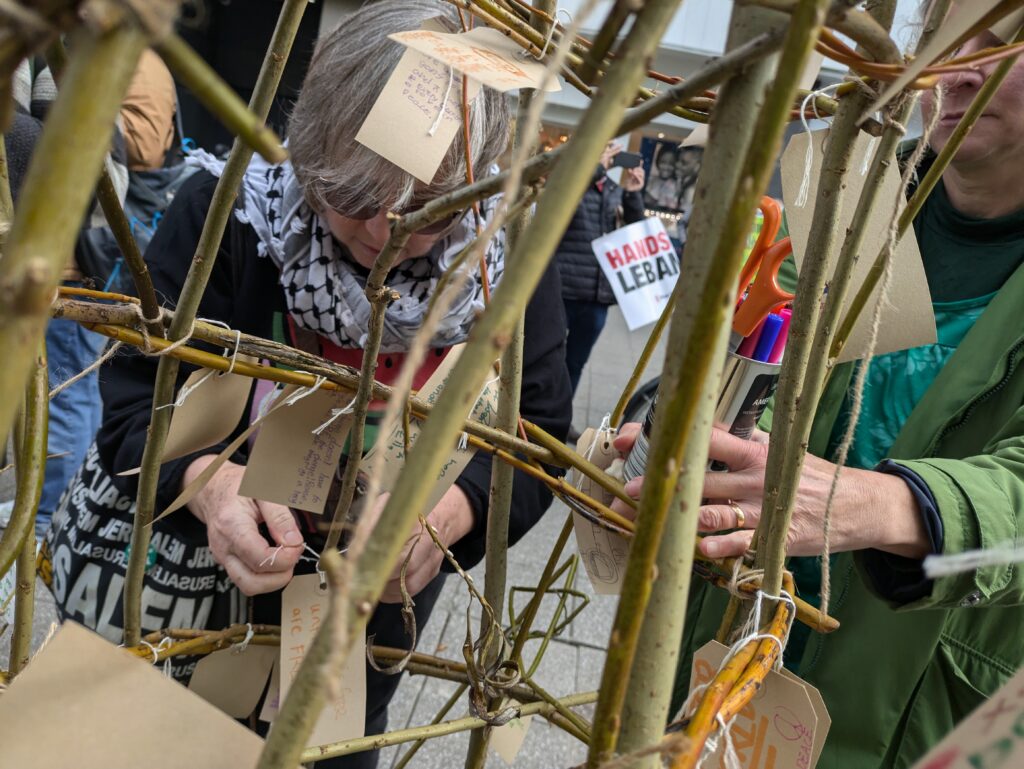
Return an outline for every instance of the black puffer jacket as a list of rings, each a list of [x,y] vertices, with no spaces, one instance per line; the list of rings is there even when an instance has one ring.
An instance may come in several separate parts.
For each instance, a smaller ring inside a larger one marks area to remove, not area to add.
[[[607,305],[616,303],[612,289],[602,272],[591,246],[593,240],[617,228],[617,209],[622,208],[622,224],[630,224],[643,218],[644,210],[641,191],[628,192],[608,178],[603,167],[599,165],[590,186],[586,190],[556,251],[556,256],[562,284],[562,294],[565,299],[594,302]]]

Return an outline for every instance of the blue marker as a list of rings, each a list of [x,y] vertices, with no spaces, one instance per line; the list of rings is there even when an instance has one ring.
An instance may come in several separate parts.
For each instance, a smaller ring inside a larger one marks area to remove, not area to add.
[[[779,315],[773,313],[767,315],[762,327],[760,336],[751,359],[760,362],[767,362],[771,356],[772,351],[783,325],[783,318]]]

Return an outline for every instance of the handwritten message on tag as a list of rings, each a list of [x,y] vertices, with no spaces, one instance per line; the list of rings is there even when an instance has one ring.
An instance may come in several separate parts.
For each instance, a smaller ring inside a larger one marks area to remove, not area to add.
[[[1021,670],[963,721],[922,759],[914,765],[914,769],[1006,769],[1024,766],[1024,670]]]
[[[447,33],[424,29],[391,34],[390,38],[449,66],[486,86],[502,92],[523,88],[540,89],[543,80],[545,65],[524,52],[519,45],[498,31],[489,27],[482,26],[465,33]],[[561,87],[557,78],[552,78],[545,91],[558,91]]]
[[[405,447],[404,432],[401,425],[396,425],[383,448],[383,452],[379,452],[376,446],[365,456],[361,466],[367,474],[380,473],[382,491],[390,491],[405,463]],[[475,454],[475,449],[456,446],[442,467],[422,512],[425,516],[434,508]],[[452,348],[430,378],[418,392],[418,397],[432,405],[437,401],[451,372],[465,345],[463,343]],[[484,384],[469,417],[486,425],[493,425],[497,415],[498,382],[496,377]],[[414,446],[421,430],[421,422],[413,417],[410,422],[409,447]]]
[[[628,327],[631,331],[656,321],[661,315],[667,305],[679,275],[679,260],[660,218],[652,217],[625,226],[592,241],[592,248],[600,266],[611,286]]]
[[[513,765],[518,754],[525,740],[533,715],[529,715],[514,719],[492,731],[490,745],[504,762],[508,765]]]
[[[284,701],[306,653],[326,614],[327,602],[327,588],[321,593],[319,577],[315,574],[295,576],[282,593],[281,641],[279,662],[280,672],[280,702]],[[361,636],[356,639],[347,658],[338,689],[339,696],[326,704],[308,741],[309,745],[318,745],[363,736],[365,727],[366,685],[365,637]]]
[[[742,769],[813,769],[828,728],[828,723],[820,723],[805,683],[794,677],[790,677],[771,671],[753,699],[731,723],[730,734]],[[694,654],[690,685],[691,689],[710,682],[724,661],[729,648],[713,640]],[[716,769],[725,769],[725,739],[721,739],[715,753],[704,765]]]
[[[936,338],[935,320],[923,264],[913,231],[899,241],[893,256],[894,270],[888,300],[883,307],[875,354],[879,355],[935,342]],[[822,145],[826,131],[814,131],[810,136],[814,149],[811,173],[811,189],[805,206],[795,206],[804,173],[808,133],[797,134],[792,138],[781,159],[781,175],[787,220],[797,266],[801,265],[812,225],[816,181],[819,177],[823,158]],[[865,234],[844,308],[848,308],[888,237],[888,220],[879,212],[899,195],[899,173],[893,163],[886,174],[879,196],[879,210]],[[842,209],[837,223],[838,233],[833,260],[838,253],[867,178],[864,172],[873,152],[869,138],[862,133],[858,136],[842,196]],[[839,359],[843,362],[860,359],[866,355],[873,312],[879,296],[877,288],[860,316]]]
[[[189,689],[233,718],[244,718],[249,716],[256,706],[263,691],[279,651],[276,647],[251,645],[243,651],[227,649],[212,653],[199,660],[189,683]]]
[[[596,593],[602,595],[616,595],[620,593],[628,557],[629,545],[626,539],[590,521],[577,513],[573,513],[574,530],[581,558]],[[589,427],[581,436],[577,443],[577,453],[604,471],[620,456],[612,444],[614,433],[610,431],[600,433]],[[610,505],[614,496],[586,476],[574,476],[573,482],[582,492],[606,505]]]
[[[424,183],[430,184],[462,123],[462,76],[447,66],[411,48],[403,54],[356,136],[356,141],[403,169]],[[480,84],[470,78],[467,97],[471,101],[479,91]]]
[[[66,622],[0,697],[0,722],[3,732],[3,767],[75,767],[79,769],[118,769],[157,765],[164,769],[220,769],[237,766],[256,766],[262,748],[263,740],[184,687],[164,676],[160,670],[145,660],[133,656],[73,622]]]
[[[322,514],[351,423],[351,415],[338,416],[318,434],[313,431],[331,419],[334,410],[345,408],[354,394],[344,391],[329,391],[319,390],[288,407],[272,414],[265,420],[255,441],[239,490],[240,495],[288,506],[318,514]]]

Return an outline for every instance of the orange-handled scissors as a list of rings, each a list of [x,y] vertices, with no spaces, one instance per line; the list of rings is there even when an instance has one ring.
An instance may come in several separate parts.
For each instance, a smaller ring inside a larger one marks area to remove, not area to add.
[[[744,337],[749,336],[769,313],[793,300],[794,295],[783,290],[778,283],[778,274],[780,266],[791,253],[792,249],[790,238],[786,237],[768,247],[761,255],[760,265],[753,283],[748,290],[746,298],[740,305],[735,314],[732,327],[734,332]]]
[[[739,293],[741,297],[753,279],[758,270],[764,252],[776,241],[781,225],[781,208],[777,200],[767,196],[763,196],[758,207],[763,217],[761,228],[753,248],[740,274],[739,283]]]
[[[793,294],[785,291],[778,285],[778,273],[782,264],[793,250],[789,236],[775,243],[781,224],[781,209],[778,202],[768,197],[763,197],[759,205],[764,217],[762,227],[751,253],[741,272],[739,289],[741,293],[746,289],[746,298],[742,300],[735,314],[732,327],[734,339],[749,336],[769,313],[793,300]]]

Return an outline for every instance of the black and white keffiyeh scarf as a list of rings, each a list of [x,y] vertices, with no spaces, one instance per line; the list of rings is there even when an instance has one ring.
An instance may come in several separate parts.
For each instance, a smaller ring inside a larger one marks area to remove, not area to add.
[[[259,241],[258,256],[269,257],[280,270],[280,279],[290,315],[299,326],[324,336],[342,348],[364,348],[367,340],[371,306],[364,293],[366,277],[344,246],[335,240],[326,224],[306,202],[289,162],[274,166],[255,156],[243,178],[244,205],[235,211],[236,218],[253,227]],[[405,261],[391,270],[386,283],[401,296],[387,308],[381,352],[406,352],[423,321],[440,277],[477,234],[473,215],[464,216],[451,232],[440,239],[426,256]],[[465,341],[477,313],[483,309],[483,284],[477,267],[471,277],[465,281],[432,340],[432,347],[447,347]],[[485,256],[490,286],[497,286],[504,269],[504,234],[502,230],[486,247]],[[201,149],[190,153],[189,161],[219,177],[225,163]],[[499,199],[498,195],[481,202],[480,209],[485,223],[492,215]]]

